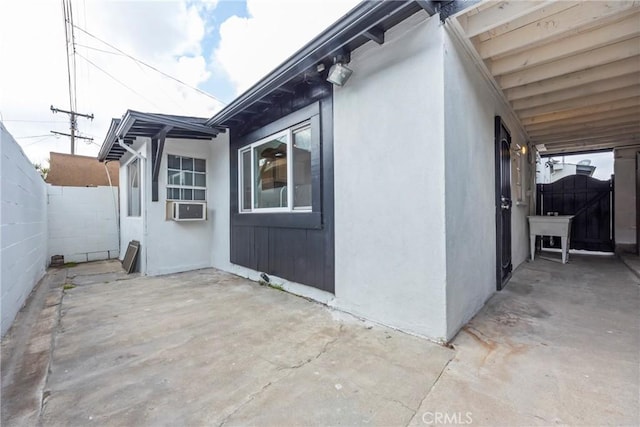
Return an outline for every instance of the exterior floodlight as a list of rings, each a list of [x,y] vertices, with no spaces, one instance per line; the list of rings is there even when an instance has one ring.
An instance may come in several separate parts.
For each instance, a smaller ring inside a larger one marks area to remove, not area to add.
[[[337,62],[332,65],[330,69],[326,80],[335,85],[339,86],[343,86],[349,78],[353,72],[353,71],[341,63]]]

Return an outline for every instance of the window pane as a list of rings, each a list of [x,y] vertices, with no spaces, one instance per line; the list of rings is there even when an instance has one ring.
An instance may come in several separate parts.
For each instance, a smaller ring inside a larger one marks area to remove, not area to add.
[[[312,191],[311,168],[311,127],[298,130],[293,133],[293,170],[294,192],[294,207],[311,207],[312,203],[311,195]]]
[[[180,169],[180,157],[172,155],[168,155],[168,168],[175,169]]]
[[[182,185],[191,186],[193,185],[193,173],[189,172],[183,172],[183,180]]]
[[[206,163],[204,159],[194,159],[194,170],[200,172],[206,172]]]
[[[128,203],[127,208],[128,212],[128,216],[140,216],[141,210],[141,202],[140,179],[140,173],[139,160],[137,158],[127,166],[127,191],[128,195],[127,199]]]
[[[278,138],[255,147],[253,156],[255,184],[254,193],[254,208],[271,208],[284,207],[288,206],[287,199],[287,136],[283,135]]]
[[[179,200],[180,198],[180,190],[175,188],[167,188],[167,199],[172,200]]]
[[[198,200],[203,201],[206,199],[206,191],[204,190],[194,190],[193,195],[194,193],[194,200]]]
[[[248,150],[242,153],[242,172],[241,182],[242,194],[242,203],[241,210],[251,210],[251,152],[252,151]]]
[[[180,172],[178,171],[169,169],[168,172],[168,177],[167,184],[170,185],[180,185]]]
[[[193,190],[189,189],[182,189],[181,192],[182,197],[180,198],[183,200],[193,200]]]
[[[206,175],[202,173],[194,173],[194,186],[201,187],[205,187],[206,185]]]
[[[182,170],[194,171],[193,170],[193,158],[189,158],[183,157],[182,160]]]

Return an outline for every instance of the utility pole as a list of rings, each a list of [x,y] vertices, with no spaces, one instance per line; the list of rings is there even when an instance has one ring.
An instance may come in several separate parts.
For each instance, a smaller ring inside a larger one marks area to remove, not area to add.
[[[78,138],[78,139],[93,140],[93,138],[90,138],[76,135],[77,127],[77,117],[81,117],[93,120],[94,116],[93,114],[86,114],[80,113],[73,111],[69,111],[56,108],[53,106],[49,107],[53,113],[59,113],[57,112],[68,114],[70,118],[70,134],[60,133],[62,132],[51,131],[51,133],[59,135],[69,136],[71,144],[71,154],[74,155],[75,153],[75,139]]]

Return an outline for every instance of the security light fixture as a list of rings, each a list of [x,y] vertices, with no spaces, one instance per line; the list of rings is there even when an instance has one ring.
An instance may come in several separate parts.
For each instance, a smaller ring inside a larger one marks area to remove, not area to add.
[[[327,81],[335,85],[339,86],[343,86],[349,78],[353,72],[353,71],[340,62],[335,62],[331,67],[328,72]]]

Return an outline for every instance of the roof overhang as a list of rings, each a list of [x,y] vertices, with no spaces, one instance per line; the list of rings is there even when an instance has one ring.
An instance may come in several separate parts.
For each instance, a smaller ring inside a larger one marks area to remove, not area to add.
[[[97,157],[99,161],[119,160],[126,150],[117,143],[120,138],[129,146],[138,137],[158,138],[163,137],[183,139],[209,140],[224,130],[218,127],[205,126],[206,119],[202,118],[151,113],[142,113],[128,109],[121,119],[113,119],[101,148]]]
[[[421,0],[419,1],[363,1],[344,16],[295,53],[283,63],[207,121],[206,125],[230,127],[233,122],[243,122],[243,115],[247,116],[264,111],[272,104],[270,97],[280,91],[293,93],[296,84],[314,79],[325,81],[326,73],[336,57],[348,58],[351,52],[367,42],[372,41],[380,44],[384,43],[384,33],[390,28],[414,14],[423,10],[431,16],[442,6],[451,2],[445,2]],[[321,63],[323,71],[318,71]]]
[[[544,154],[571,153],[615,148],[640,144],[640,9],[640,1],[499,1],[492,0],[483,2],[458,12],[447,19],[446,24],[464,45],[478,66],[515,113],[531,143],[545,149]]]

